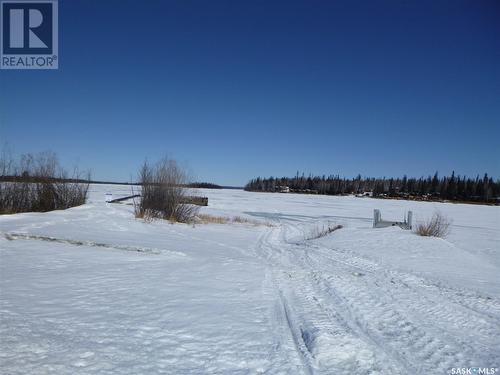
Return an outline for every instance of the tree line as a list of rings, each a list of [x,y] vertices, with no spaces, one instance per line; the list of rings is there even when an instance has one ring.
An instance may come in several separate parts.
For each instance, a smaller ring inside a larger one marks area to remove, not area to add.
[[[437,172],[432,176],[416,178],[404,176],[400,178],[368,178],[359,176],[349,179],[338,175],[322,176],[307,176],[298,174],[293,178],[285,177],[277,178],[273,177],[265,178],[258,177],[248,182],[244,189],[248,191],[275,192],[289,192],[319,194],[330,195],[369,194],[375,197],[400,198],[422,200],[445,200],[469,202],[500,203],[500,180],[491,178],[486,173],[482,178],[478,175],[474,178],[457,175],[453,172],[450,176],[439,176]]]

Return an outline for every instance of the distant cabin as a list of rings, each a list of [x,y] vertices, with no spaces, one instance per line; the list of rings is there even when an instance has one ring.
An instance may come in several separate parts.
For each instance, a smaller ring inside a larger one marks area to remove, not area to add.
[[[277,191],[281,193],[288,193],[290,192],[290,188],[287,186],[276,186],[276,191]]]

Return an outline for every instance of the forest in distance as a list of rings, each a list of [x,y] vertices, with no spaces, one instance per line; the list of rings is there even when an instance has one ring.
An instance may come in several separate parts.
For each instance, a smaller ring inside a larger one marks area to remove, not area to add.
[[[485,173],[483,177],[477,176],[473,178],[457,175],[453,172],[450,176],[440,176],[437,172],[432,176],[416,178],[404,176],[400,178],[368,178],[360,176],[350,179],[336,175],[324,176],[301,175],[297,173],[295,177],[267,178],[257,177],[248,182],[245,187],[246,191],[267,192],[287,192],[332,195],[346,195],[350,194],[367,195],[382,198],[394,198],[420,200],[439,200],[496,204],[500,203],[500,180],[491,178]]]

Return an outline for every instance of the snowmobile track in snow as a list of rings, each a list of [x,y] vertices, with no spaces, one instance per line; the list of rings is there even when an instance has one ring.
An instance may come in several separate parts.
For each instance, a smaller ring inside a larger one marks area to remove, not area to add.
[[[289,243],[288,238],[304,231],[300,224],[281,221],[280,227],[271,229],[262,239],[257,254],[269,264],[284,318],[278,319],[287,326],[294,344],[287,347],[295,347],[306,373],[350,373],[363,374],[446,373],[451,367],[462,366],[469,367],[479,363],[489,363],[500,360],[500,342],[490,339],[497,336],[500,319],[499,301],[493,298],[484,298],[473,293],[440,286],[422,277],[386,267],[356,254],[326,248],[306,241]],[[475,337],[462,337],[463,327],[476,332]]]

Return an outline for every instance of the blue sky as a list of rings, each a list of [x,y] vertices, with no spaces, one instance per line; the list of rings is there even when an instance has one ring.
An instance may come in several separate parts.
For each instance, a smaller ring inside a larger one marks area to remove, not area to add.
[[[252,177],[294,175],[298,170],[303,173],[377,176],[427,175],[433,172],[500,176],[500,3],[496,1],[200,1],[60,0],[59,71],[0,71],[0,141],[19,153],[55,150],[64,165],[91,168],[95,179],[122,181],[135,178],[138,167],[147,156],[152,161],[167,153],[188,167],[196,179],[230,185],[242,185]]]

